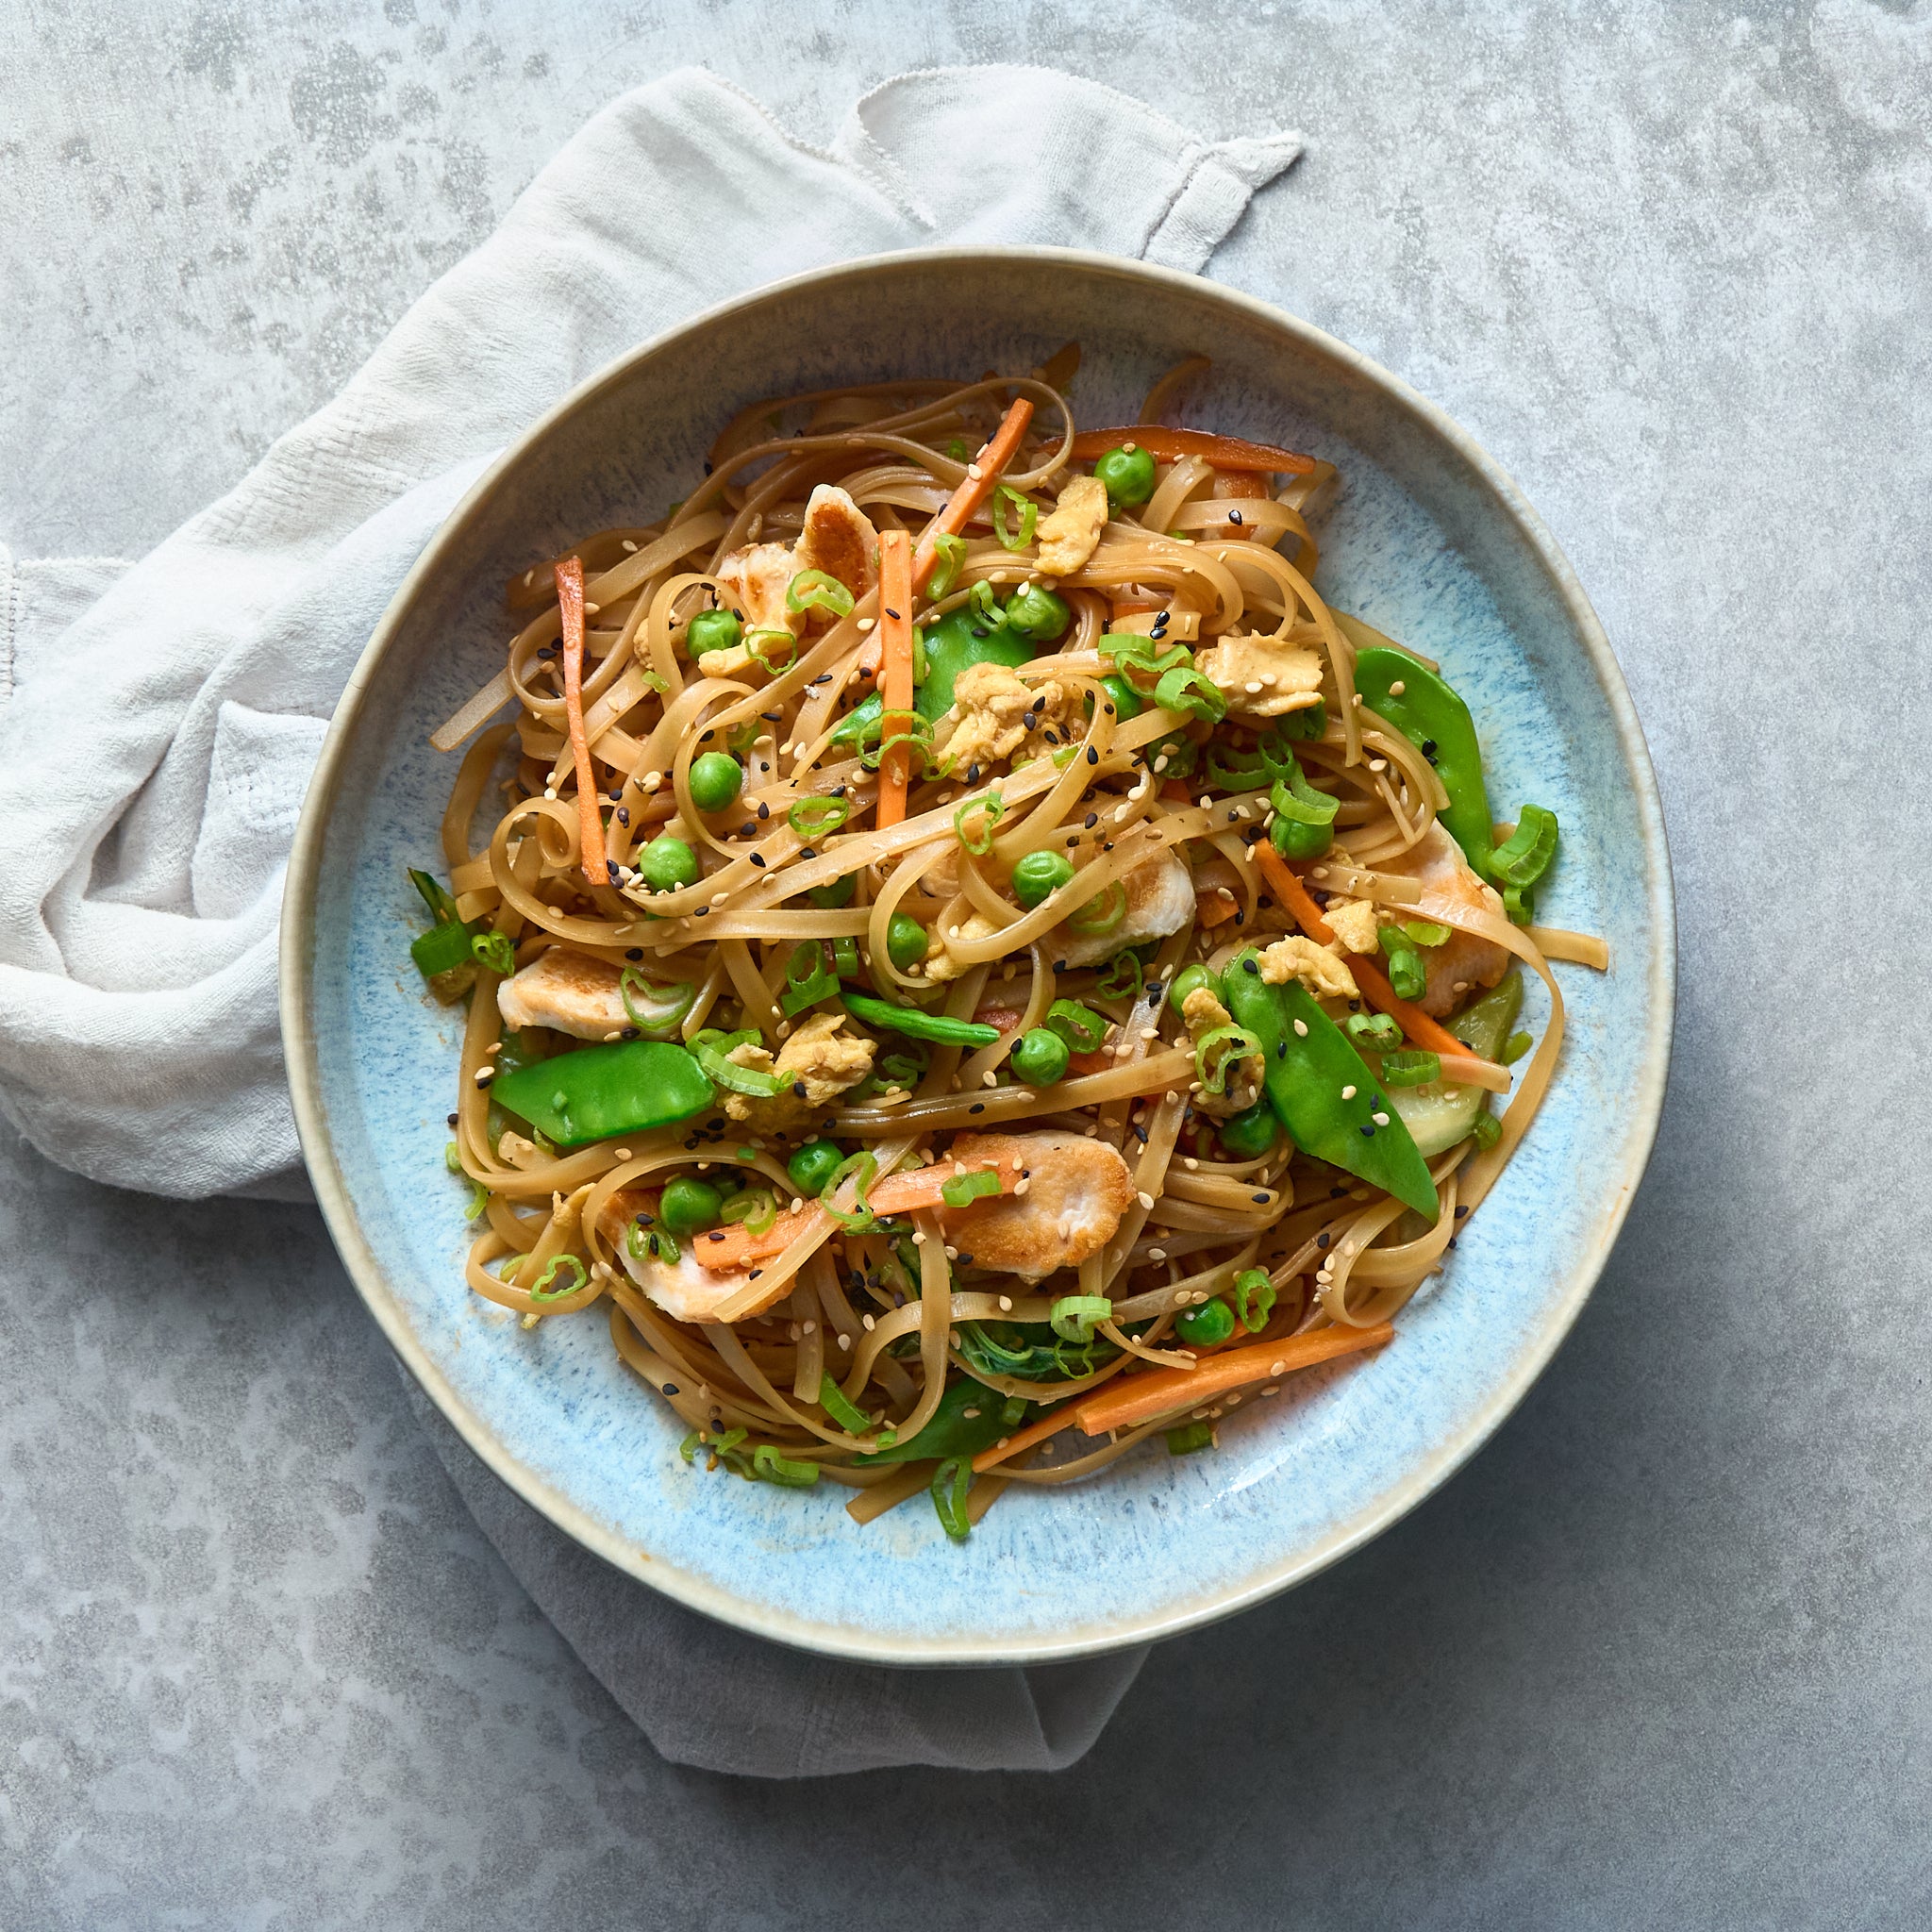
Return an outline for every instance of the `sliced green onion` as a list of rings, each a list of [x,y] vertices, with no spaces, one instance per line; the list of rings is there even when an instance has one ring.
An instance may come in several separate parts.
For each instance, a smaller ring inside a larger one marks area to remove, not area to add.
[[[685,1463],[689,1465],[694,1464],[695,1450],[700,1443],[703,1432],[692,1430],[680,1442],[678,1452]]]
[[[1533,1036],[1526,1031],[1518,1031],[1511,1034],[1503,1045],[1499,1055],[1500,1062],[1507,1066],[1514,1064],[1530,1052],[1534,1044]]]
[[[877,770],[884,755],[902,743],[918,754],[924,772],[943,774],[950,761],[936,766],[930,756],[933,724],[915,710],[906,711],[895,710],[889,714],[881,712],[876,721],[880,733],[879,742],[861,752],[861,762],[867,769]]]
[[[807,941],[795,945],[787,963],[785,983],[779,994],[778,1004],[785,1014],[791,1017],[836,994],[840,989],[838,979],[826,964],[824,947],[818,941]]]
[[[1404,933],[1419,946],[1434,948],[1446,944],[1452,936],[1453,928],[1439,923],[1420,921],[1400,921]]]
[[[980,1171],[953,1175],[942,1185],[941,1199],[947,1207],[958,1208],[965,1208],[974,1199],[1002,1193],[1002,1186],[999,1176],[991,1172]]]
[[[949,1539],[962,1542],[970,1537],[971,1524],[966,1507],[974,1474],[970,1458],[957,1457],[941,1461],[931,1480],[930,1491],[939,1519]]]
[[[854,608],[854,598],[848,588],[837,578],[821,570],[808,570],[793,575],[787,587],[786,603],[789,609],[795,611],[816,609],[842,619]]]
[[[792,668],[797,659],[798,639],[790,629],[774,627],[751,629],[745,636],[744,642],[752,658],[771,675],[775,676]],[[774,658],[774,650],[783,653],[776,662]]]
[[[1534,919],[1533,890],[1528,887],[1510,884],[1503,888],[1502,895],[1507,915],[1513,924],[1528,925]]]
[[[1494,1147],[1500,1139],[1502,1130],[1502,1123],[1496,1115],[1486,1108],[1477,1114],[1471,1132],[1480,1150],[1487,1151]]]
[[[1556,856],[1560,836],[1557,815],[1536,805],[1524,805],[1517,826],[1510,839],[1491,852],[1490,871],[1498,884],[1525,888],[1537,884]]]
[[[1275,1304],[1277,1292],[1267,1271],[1258,1268],[1243,1271],[1235,1277],[1233,1288],[1236,1311],[1245,1330],[1251,1334],[1259,1333],[1266,1324]]]
[[[720,1218],[722,1223],[741,1223],[750,1235],[762,1235],[770,1230],[776,1219],[776,1203],[771,1190],[762,1189],[745,1189],[721,1204]]]
[[[457,1141],[449,1141],[445,1147],[445,1163],[447,1171],[453,1174],[464,1173],[460,1148]]]
[[[496,930],[474,934],[470,942],[472,955],[478,963],[505,977],[512,975],[516,969],[514,943],[508,935]]]
[[[587,1286],[590,1278],[587,1268],[576,1255],[562,1252],[552,1258],[527,1291],[533,1303],[555,1302],[577,1293]],[[575,1271],[575,1280],[567,1287],[552,1290],[550,1284],[565,1266]]]
[[[990,581],[982,580],[974,584],[969,593],[969,604],[974,623],[991,629],[1006,628],[1008,622],[1006,611],[998,601],[997,593]]]
[[[1079,934],[1096,936],[1110,932],[1123,923],[1127,909],[1128,900],[1124,882],[1115,878],[1103,892],[1070,914],[1065,922],[1070,930]]]
[[[1203,1419],[1171,1428],[1163,1432],[1170,1454],[1176,1456],[1191,1454],[1213,1446],[1214,1433],[1212,1425]]]
[[[995,489],[992,501],[991,519],[995,536],[1008,551],[1023,550],[1034,541],[1039,508],[1028,498],[1007,484],[1001,483]],[[1005,519],[1006,507],[1009,502],[1019,507],[1019,529],[1017,535],[1009,533]]]
[[[428,872],[409,868],[408,874],[423,898],[436,924],[457,923],[458,918],[455,899],[448,890]]]
[[[1399,925],[1382,925],[1378,936],[1381,949],[1388,960],[1390,984],[1398,997],[1407,1002],[1422,998],[1426,991],[1426,969],[1416,947]]]
[[[1091,1341],[1099,1324],[1112,1318],[1112,1302],[1108,1296],[1074,1294],[1058,1298],[1052,1305],[1049,1320],[1053,1331],[1064,1341],[1077,1344]]]
[[[838,1425],[855,1436],[869,1436],[873,1431],[872,1421],[848,1399],[831,1374],[827,1373],[822,1374],[818,1399],[820,1405]]]
[[[620,973],[619,992],[628,1019],[645,1038],[663,1040],[677,1030],[696,1001],[697,988],[691,982],[675,981],[659,987],[649,981],[639,967],[627,964]],[[645,1002],[642,1006],[634,1003],[633,992]]]
[[[1198,721],[1212,724],[1220,722],[1226,715],[1227,704],[1225,696],[1215,685],[1191,664],[1181,664],[1165,671],[1158,680],[1154,694],[1156,703],[1164,708],[1186,712]]]
[[[1379,1051],[1390,1051],[1400,1047],[1403,1037],[1401,1026],[1391,1016],[1377,1012],[1361,1012],[1348,1015],[1342,1024],[1348,1036],[1355,1045]]]
[[[1381,1062],[1381,1078],[1390,1087],[1412,1087],[1431,1084],[1441,1077],[1441,1066],[1439,1055],[1425,1050],[1408,1050],[1386,1054]]]
[[[957,809],[954,821],[956,835],[961,844],[975,857],[984,857],[991,853],[995,839],[995,828],[1005,815],[1004,804],[999,791],[991,791],[981,798],[970,799]],[[981,814],[982,824],[978,837],[969,835],[966,826],[967,818],[974,813]]]
[[[486,1209],[490,1196],[489,1190],[480,1183],[471,1179],[471,1200],[463,1210],[465,1222],[475,1222]]]
[[[930,1061],[930,1050],[920,1045],[912,1050],[883,1055],[877,1062],[878,1071],[887,1085],[909,1091],[916,1086],[927,1071]]]
[[[849,935],[837,936],[830,941],[835,974],[841,979],[855,978],[860,974],[861,966],[856,939]]]
[[[715,1084],[748,1097],[772,1098],[783,1090],[785,1082],[774,1074],[741,1066],[728,1058],[726,1052],[710,1043],[695,1039],[689,1044],[701,1068]]]
[[[1087,1053],[1097,1050],[1104,1041],[1109,1024],[1091,1008],[1075,1001],[1062,998],[1052,1002],[1045,1017],[1045,1025],[1062,1038],[1074,1052]]]
[[[934,548],[938,561],[926,586],[926,596],[933,601],[941,600],[952,591],[966,558],[967,547],[963,539],[956,535],[942,533],[934,538]]]
[[[1264,1048],[1259,1039],[1248,1029],[1231,1024],[1213,1028],[1196,1041],[1195,1054],[1197,1072],[1204,1091],[1219,1096],[1224,1095],[1230,1070],[1241,1060],[1262,1055]],[[1217,1046],[1223,1049],[1210,1067],[1210,1050]]]
[[[1093,991],[1099,997],[1110,999],[1138,1000],[1144,988],[1145,980],[1141,959],[1130,950],[1124,950],[1108,962],[1096,979]]]
[[[1191,652],[1183,644],[1160,645],[1147,634],[1139,632],[1106,633],[1097,642],[1096,649],[1123,670],[1133,669],[1152,677],[1163,675],[1173,669],[1191,665]]]
[[[1287,767],[1271,790],[1270,804],[1279,819],[1314,826],[1330,827],[1339,808],[1339,798],[1308,785],[1294,756],[1291,752],[1287,758]]]
[[[792,805],[787,814],[789,824],[793,831],[808,841],[821,839],[843,825],[851,817],[851,807],[847,800],[814,796],[803,799]]]
[[[877,1176],[877,1158],[870,1151],[864,1151],[846,1158],[826,1182],[819,1196],[820,1203],[846,1234],[866,1233],[877,1224],[867,1199],[867,1191]],[[836,1206],[834,1198],[839,1189],[849,1176],[855,1183],[856,1210],[849,1212]]]
[[[753,1453],[753,1468],[758,1478],[783,1486],[803,1488],[814,1486],[821,1476],[817,1462],[796,1460],[786,1457],[774,1445],[760,1442]]]

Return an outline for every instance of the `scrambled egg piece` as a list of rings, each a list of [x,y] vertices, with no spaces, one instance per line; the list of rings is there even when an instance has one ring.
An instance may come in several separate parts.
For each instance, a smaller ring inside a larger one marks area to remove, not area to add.
[[[941,1210],[949,1242],[976,1265],[1035,1282],[1101,1252],[1136,1197],[1132,1178],[1119,1152],[1103,1141],[1063,1131],[1041,1131],[1024,1134],[961,1135],[952,1143],[951,1157],[969,1166],[1018,1164],[1024,1191],[983,1198],[964,1208]]]
[[[564,946],[552,946],[538,959],[497,986],[497,1002],[505,1027],[514,1031],[529,1025],[546,1026],[577,1038],[601,1041],[623,1032],[630,1024],[620,992],[620,968]]]
[[[1229,1066],[1222,1095],[1216,1095],[1204,1089],[1192,1098],[1196,1109],[1214,1116],[1226,1117],[1255,1105],[1261,1095],[1262,1065],[1257,1056],[1248,1056]],[[1181,1008],[1182,1017],[1196,1046],[1214,1029],[1233,1024],[1231,1014],[1211,991],[1202,986],[1188,995]]]
[[[954,761],[954,770],[967,775],[975,765],[983,772],[1020,751],[1033,734],[1051,734],[1061,744],[1078,736],[1068,722],[1073,701],[1065,687],[1049,679],[1033,688],[1007,667],[989,662],[968,666],[955,683],[953,712],[957,721],[941,748]]]
[[[1312,706],[1319,701],[1323,661],[1316,650],[1263,636],[1226,636],[1196,654],[1195,668],[1224,693],[1232,711],[1250,717],[1274,718]]]
[[[1334,900],[1324,909],[1324,918],[1346,952],[1357,954],[1375,954],[1378,949],[1378,924],[1374,905],[1368,901]]]
[[[844,585],[857,600],[877,585],[878,531],[845,491],[833,485],[819,485],[808,497],[801,535],[794,545],[758,541],[729,553],[715,573],[724,605],[739,615],[747,632],[761,629],[802,634],[820,613],[790,609],[786,593],[794,576],[806,570],[822,570]],[[700,655],[697,668],[707,676],[735,676],[758,663],[747,641]]]
[[[1336,952],[1320,946],[1305,937],[1290,936],[1265,949],[1259,956],[1260,976],[1269,984],[1283,985],[1298,978],[1316,997],[1359,998],[1359,990],[1353,976]]]
[[[925,977],[933,983],[944,983],[958,977],[971,969],[950,952],[944,937],[936,929],[929,934],[927,950],[923,964]],[[974,941],[991,937],[999,928],[983,914],[974,911],[956,932],[959,941]]]
[[[1039,521],[1037,527],[1039,569],[1045,574],[1061,577],[1080,570],[1094,551],[1108,520],[1107,487],[1095,476],[1076,476],[1060,492],[1056,508]]]
[[[724,1097],[724,1112],[733,1121],[755,1123],[762,1131],[780,1132],[815,1119],[832,1100],[866,1078],[872,1071],[874,1047],[871,1040],[843,1033],[847,1016],[842,1011],[817,1013],[783,1044],[774,1061],[768,1048],[744,1041],[727,1056],[734,1063],[754,1071],[774,1073],[787,1086],[770,1100],[727,1092]]]

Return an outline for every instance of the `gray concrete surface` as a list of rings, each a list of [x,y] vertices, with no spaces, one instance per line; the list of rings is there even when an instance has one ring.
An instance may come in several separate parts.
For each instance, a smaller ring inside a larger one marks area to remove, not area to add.
[[[1381,0],[1299,4],[627,6],[504,0],[313,0],[283,8],[18,0],[0,18],[0,536],[21,553],[136,553],[235,477],[274,433],[325,397],[425,282],[490,227],[534,168],[610,92],[683,59],[706,59],[821,138],[859,87],[907,64],[1022,56],[1087,70],[1214,132],[1284,119],[1310,132],[1308,158],[1242,225],[1217,272],[1337,329],[1447,405],[1521,477],[1577,564],[1621,652],[1657,758],[1679,871],[1684,964],[1677,1071],[1656,1163],[1604,1285],[1561,1357],[1491,1449],[1427,1507],[1344,1568],[1245,1620],[1164,1648],[1091,1759],[1054,1780],[911,1774],[773,1789],[666,1769],[536,1617],[455,1501],[312,1212],[263,1205],[169,1206],[91,1188],[0,1143],[0,1923],[10,1927],[702,1926],[1908,1927],[1932,1920],[1932,1538],[1923,982],[1932,340],[1932,16],[1920,5],[1495,7]]]

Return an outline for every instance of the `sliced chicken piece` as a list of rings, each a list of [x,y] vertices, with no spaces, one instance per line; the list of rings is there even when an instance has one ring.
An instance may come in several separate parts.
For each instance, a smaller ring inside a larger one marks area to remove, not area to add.
[[[1250,717],[1273,718],[1312,706],[1319,701],[1324,660],[1316,650],[1266,636],[1222,637],[1213,645],[1196,652],[1195,668],[1224,694],[1232,712]]]
[[[1038,564],[1041,573],[1062,577],[1079,571],[1091,557],[1108,521],[1107,487],[1095,476],[1074,477],[1060,492],[1056,508],[1041,519],[1037,526]]]
[[[794,572],[814,569],[825,572],[846,587],[857,600],[878,584],[878,531],[843,488],[822,484],[814,489],[807,504],[802,531],[792,552]]]
[[[785,593],[797,569],[791,545],[762,541],[730,552],[715,573],[724,605],[739,616],[746,629],[786,629],[796,633],[803,628],[803,613],[790,611]]]
[[[1471,868],[1454,837],[1439,823],[1433,824],[1419,843],[1390,865],[1421,879],[1423,888],[1418,903],[1424,916],[1441,923],[1484,910],[1500,919],[1506,915],[1500,895]],[[1502,947],[1474,935],[1456,931],[1442,947],[1424,952],[1428,981],[1424,996],[1415,1003],[1424,1012],[1440,1018],[1457,1009],[1474,987],[1493,988],[1507,972],[1511,956]]]
[[[982,1199],[961,1208],[941,1210],[949,1241],[979,1266],[1036,1282],[1060,1269],[1074,1267],[1105,1248],[1135,1197],[1131,1175],[1119,1152],[1106,1142],[1059,1130],[1020,1134],[962,1135],[955,1140],[950,1154],[967,1164],[1018,1161],[1024,1192]]]
[[[1075,969],[1100,963],[1125,948],[1170,936],[1195,916],[1194,879],[1182,860],[1169,849],[1143,862],[1125,875],[1126,907],[1123,919],[1104,935],[1081,934],[1063,922],[1048,934],[1049,957]]]
[[[496,991],[499,1009],[506,1029],[516,1030],[531,1025],[545,1026],[583,1039],[600,1041],[631,1026],[620,991],[620,969],[596,958],[555,944],[538,959],[500,984]]]
[[[599,1231],[617,1255],[625,1271],[652,1303],[675,1320],[686,1323],[715,1321],[721,1307],[752,1284],[750,1270],[710,1270],[700,1265],[690,1243],[680,1244],[679,1260],[670,1264],[648,1255],[641,1260],[632,1254],[627,1235],[637,1214],[654,1211],[657,1195],[629,1188],[613,1195],[598,1219]],[[764,1297],[737,1317],[740,1321],[759,1313],[791,1291],[791,1275],[759,1276]]]
[[[842,1010],[816,1014],[783,1044],[774,1061],[768,1049],[747,1042],[733,1050],[729,1058],[750,1070],[774,1073],[785,1084],[784,1091],[769,1099],[727,1093],[723,1101],[727,1118],[755,1124],[760,1131],[780,1132],[817,1119],[836,1097],[865,1079],[872,1070],[874,1049],[872,1040],[843,1031],[848,1018]]]

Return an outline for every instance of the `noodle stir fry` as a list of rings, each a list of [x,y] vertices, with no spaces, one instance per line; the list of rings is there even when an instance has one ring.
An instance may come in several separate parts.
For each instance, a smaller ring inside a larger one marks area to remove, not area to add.
[[[1302,1368],[1382,1345],[1527,1130],[1559,1055],[1564,1008],[1549,960],[1607,964],[1601,941],[1534,925],[1532,892],[1557,853],[1557,820],[1535,805],[1494,825],[1471,712],[1433,664],[1323,601],[1311,525],[1337,484],[1333,467],[1292,451],[1166,424],[1194,365],[1162,379],[1136,425],[1079,428],[1062,394],[1079,359],[1073,344],[1034,375],[956,385],[910,379],[757,404],[724,428],[701,483],[658,524],[600,532],[509,584],[521,628],[503,671],[434,737],[445,751],[470,740],[441,827],[446,878],[412,874],[434,920],[411,950],[435,996],[468,1007],[449,1165],[472,1185],[469,1287],[533,1324],[601,1306],[621,1359],[683,1420],[685,1460],[777,1485],[847,1484],[859,1522],[924,1491],[956,1539],[1011,1484],[1062,1485],[1161,1435],[1174,1455],[1212,1448],[1223,1417]],[[1550,1017],[1540,1041],[1518,1029],[1523,965],[1548,987]],[[480,851],[472,825],[507,802]]]

